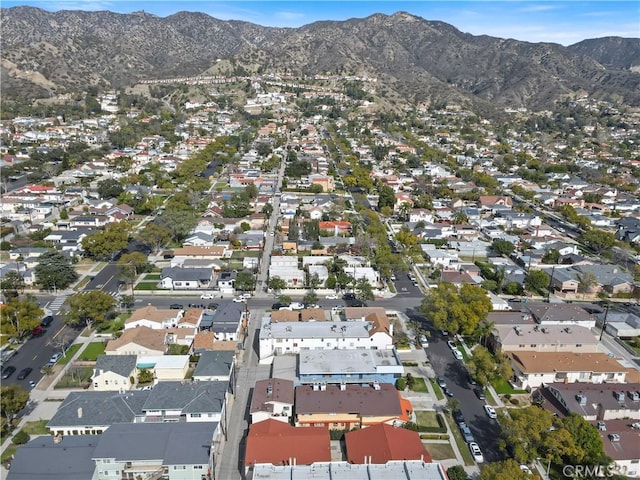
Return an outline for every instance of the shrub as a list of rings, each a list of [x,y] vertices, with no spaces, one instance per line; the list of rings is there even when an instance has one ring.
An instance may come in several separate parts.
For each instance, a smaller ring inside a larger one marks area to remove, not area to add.
[[[510,401],[511,399],[511,394],[505,394],[504,397],[507,401]]]
[[[520,401],[516,398],[514,398],[510,400],[510,403],[516,406],[520,404]]]
[[[13,436],[12,441],[15,445],[21,445],[25,444],[29,441],[30,437],[29,436],[24,430],[20,430]]]
[[[395,385],[397,390],[403,391],[406,387],[406,382],[405,378],[400,377],[402,378],[397,379]]]

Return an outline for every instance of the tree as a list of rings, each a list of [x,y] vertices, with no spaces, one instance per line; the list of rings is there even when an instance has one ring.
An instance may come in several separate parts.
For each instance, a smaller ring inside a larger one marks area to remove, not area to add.
[[[510,415],[501,417],[501,424],[503,436],[503,441],[502,446],[506,448],[508,445],[512,448],[514,458],[521,463],[527,463],[538,457],[542,456],[545,439],[547,434],[553,425],[553,415],[549,411],[537,406],[530,406],[520,409],[514,410],[510,410]]]
[[[247,291],[255,289],[255,277],[250,271],[242,271],[238,272],[234,283],[234,287],[236,290]]]
[[[602,439],[597,429],[581,416],[574,413],[572,413],[561,420],[561,424],[569,433],[573,439],[578,450],[571,455],[565,455],[564,460],[568,463],[576,464],[581,463],[592,464],[596,464],[604,461],[605,454]]]
[[[31,295],[27,295],[21,298],[15,297],[10,298],[4,303],[0,309],[0,340],[3,344],[11,338],[22,338],[39,325],[45,312],[40,307],[35,296]]]
[[[547,264],[558,264],[560,260],[561,255],[559,251],[556,249],[550,249],[546,251],[542,258],[542,263]]]
[[[101,329],[107,320],[107,315],[115,309],[116,305],[116,300],[109,294],[105,292],[97,290],[80,293],[71,296],[67,299],[68,305],[68,309],[64,314],[66,324],[71,325],[80,325],[84,324],[90,327],[95,324],[96,328]]]
[[[268,287],[276,293],[286,288],[288,286],[287,285],[286,281],[281,278],[277,276],[274,276],[269,279],[268,283]]]
[[[79,278],[71,263],[70,259],[61,252],[56,250],[50,250],[41,255],[38,259],[38,264],[35,268],[36,281],[44,288],[49,290],[54,289],[62,289],[66,288]]]
[[[477,381],[480,384],[484,386],[490,383],[496,377],[497,365],[495,360],[487,349],[482,346],[478,346],[473,351],[473,353],[468,363],[468,367],[471,374]]]
[[[264,205],[261,211],[261,213],[262,213],[268,218],[270,217],[273,211],[273,206],[270,204],[268,203]]]
[[[144,384],[153,382],[154,378],[153,373],[154,372],[147,368],[141,368],[138,373],[138,383],[140,384]]]
[[[361,277],[356,280],[355,285],[355,291],[357,292],[357,296],[361,301],[373,300],[374,298],[373,290],[371,285],[366,277]]]
[[[305,294],[303,298],[303,303],[306,304],[315,304],[318,300],[319,298],[316,292],[312,289]]]
[[[144,229],[138,234],[138,239],[146,245],[151,248],[153,252],[157,252],[171,241],[171,233],[169,229],[163,225],[155,222],[152,222],[145,225]]]
[[[14,271],[7,271],[4,275],[0,281],[0,288],[7,296],[7,294],[15,296],[20,292],[24,291],[24,281],[22,277],[18,272]]]
[[[598,280],[595,274],[589,271],[577,274],[578,284],[578,292],[583,294],[593,293],[598,283]]]
[[[114,255],[126,248],[129,238],[130,226],[125,222],[107,224],[104,229],[98,231],[88,235],[82,239],[82,246],[85,253],[89,256],[94,258],[103,259],[113,258]]]
[[[515,247],[511,241],[499,239],[494,239],[492,243],[491,247],[497,254],[507,256],[511,255],[515,251]]]
[[[463,285],[460,289],[451,283],[440,283],[436,288],[428,290],[422,303],[421,310],[427,319],[437,328],[467,335],[472,333],[480,322],[485,319],[491,308],[491,302],[482,288],[474,285]]]
[[[467,480],[468,476],[463,466],[459,465],[454,466],[450,467],[446,470],[447,477],[448,475],[449,480]]]
[[[98,192],[101,198],[106,199],[113,198],[117,198],[124,190],[121,182],[115,179],[107,179],[98,183]]]
[[[2,414],[2,417],[11,420],[26,406],[29,398],[29,393],[25,391],[17,384],[14,384],[0,387],[0,402]]]
[[[147,256],[141,252],[136,251],[122,254],[118,261],[118,265],[122,267],[125,266],[133,267],[138,274],[139,274],[151,271],[152,267],[148,260]]]
[[[549,275],[545,272],[541,270],[530,270],[527,274],[525,280],[525,288],[530,291],[536,293],[542,294],[549,288],[550,284],[550,279]]]
[[[181,242],[197,223],[197,217],[195,211],[191,208],[184,208],[184,204],[181,204],[182,208],[171,208],[167,207],[163,214],[158,217],[154,223],[169,231],[170,239],[176,242]]]
[[[388,207],[392,209],[395,206],[396,200],[394,189],[389,186],[385,185],[379,188],[378,208],[381,209],[384,207]]]
[[[512,459],[508,459],[504,461],[494,462],[483,465],[480,472],[479,480],[531,480],[531,475],[523,471],[520,467],[518,462]]]
[[[613,233],[597,229],[593,229],[585,232],[580,235],[578,240],[597,253],[610,248],[615,244],[615,237]]]

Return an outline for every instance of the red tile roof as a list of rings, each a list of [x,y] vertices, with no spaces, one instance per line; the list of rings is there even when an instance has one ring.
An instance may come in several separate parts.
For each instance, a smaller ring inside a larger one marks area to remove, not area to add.
[[[391,460],[423,460],[429,464],[432,460],[430,455],[424,448],[418,432],[411,431],[401,427],[396,427],[386,424],[380,424],[366,428],[345,433],[345,439],[348,462],[356,464],[365,463],[384,464]]]
[[[324,427],[293,427],[283,422],[270,419],[250,426],[247,440],[245,458],[245,466],[250,466],[259,463],[270,463],[276,465],[286,465],[290,462],[300,465],[309,465],[315,462],[331,462],[331,452],[329,430]]]

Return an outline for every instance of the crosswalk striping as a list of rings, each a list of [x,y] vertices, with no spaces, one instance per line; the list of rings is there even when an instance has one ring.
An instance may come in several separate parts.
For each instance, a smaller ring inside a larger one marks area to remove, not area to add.
[[[62,296],[57,296],[54,300],[47,305],[47,308],[52,311],[53,314],[57,314],[60,310],[67,298],[67,295],[60,295]]]

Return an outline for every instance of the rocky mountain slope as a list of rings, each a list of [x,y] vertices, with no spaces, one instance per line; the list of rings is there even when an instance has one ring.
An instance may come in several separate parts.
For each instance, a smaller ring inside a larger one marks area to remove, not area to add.
[[[640,74],[619,68],[637,51],[635,39],[612,39],[604,47],[601,40],[586,41],[568,48],[552,43],[532,43],[466,34],[445,23],[427,20],[402,12],[390,16],[378,14],[362,19],[319,22],[295,29],[273,28],[237,21],[221,21],[204,14],[182,12],[163,18],[141,12],[126,15],[107,12],[60,11],[53,13],[30,7],[2,9],[0,31],[2,38],[2,93],[5,100],[55,95],[80,90],[92,83],[119,88],[141,79],[152,79],[205,73],[220,59],[228,59],[237,71],[283,71],[308,74],[337,72],[372,76],[379,80],[378,93],[391,92],[408,102],[443,101],[475,102],[536,108],[548,107],[554,101],[579,92],[618,100],[635,105],[640,104]],[[622,50],[609,65],[602,65],[616,41]]]

